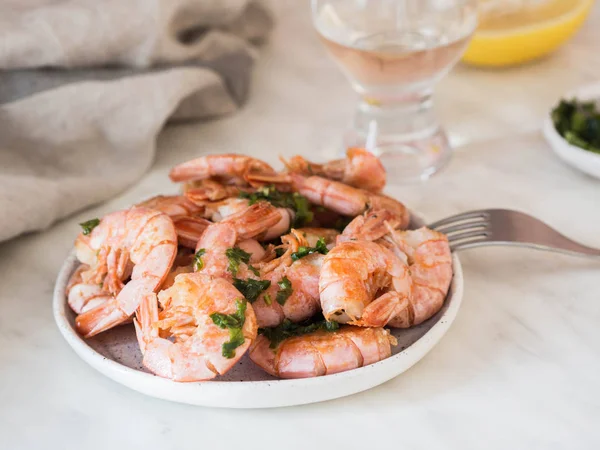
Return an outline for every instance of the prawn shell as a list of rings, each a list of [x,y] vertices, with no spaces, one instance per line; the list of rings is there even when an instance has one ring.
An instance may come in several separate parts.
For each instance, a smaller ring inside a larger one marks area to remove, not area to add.
[[[237,311],[237,301],[243,299],[242,294],[229,282],[221,278],[214,278],[198,273],[184,273],[176,276],[173,286],[158,293],[158,301],[166,307],[159,315],[157,311],[157,299],[151,304],[140,308],[139,317],[136,321],[136,330],[144,356],[143,365],[157,375],[177,381],[203,381],[225,373],[233,367],[255,340],[257,333],[256,318],[251,304],[246,304],[245,320],[242,329],[244,342],[234,350],[233,357],[229,358],[223,355],[223,343],[230,341],[230,331],[215,324],[211,317],[212,313],[232,314]],[[190,325],[193,331],[185,336],[173,335],[174,340],[161,337],[164,333],[168,337],[180,324]],[[156,329],[162,330],[159,334]]]
[[[258,336],[249,353],[251,360],[268,373],[274,376],[284,378],[304,378],[327,375],[354,369],[365,365],[374,363],[391,356],[391,345],[395,343],[395,339],[384,328],[365,328],[350,326],[345,326],[334,332],[319,331],[296,337],[289,338],[281,342],[276,349],[271,349],[269,340],[264,336]]]
[[[134,264],[130,281],[114,296],[104,303],[77,316],[76,325],[78,332],[87,338],[125,322],[130,319],[144,296],[157,290],[169,273],[177,253],[177,237],[173,223],[169,216],[158,211],[145,208],[134,207],[130,209],[109,214],[103,218],[86,239],[79,237],[78,241],[84,243],[83,247],[96,250],[111,249],[126,249],[130,261]]]

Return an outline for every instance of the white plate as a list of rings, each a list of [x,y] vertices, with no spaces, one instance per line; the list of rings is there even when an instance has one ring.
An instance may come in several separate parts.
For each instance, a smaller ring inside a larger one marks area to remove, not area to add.
[[[68,343],[82,359],[104,375],[130,388],[150,396],[178,402],[204,406],[236,408],[259,408],[289,406],[318,402],[346,396],[369,389],[393,378],[407,370],[426,355],[444,335],[456,317],[463,296],[463,275],[458,256],[453,256],[454,275],[449,294],[441,310],[432,318],[420,325],[406,330],[392,329],[392,334],[399,340],[390,358],[355,370],[315,378],[292,380],[280,380],[270,376],[253,364],[246,355],[225,375],[206,382],[178,383],[148,373],[141,364],[141,356],[132,325],[124,325],[108,331],[86,341],[76,333],[74,323],[75,315],[70,309],[66,301],[65,290],[68,279],[78,264],[73,253],[63,263],[55,285],[53,304],[54,317],[60,331]],[[414,225],[419,226],[424,222],[415,218]]]
[[[545,120],[543,126],[543,133],[546,139],[556,154],[565,162],[571,166],[587,174],[600,179],[600,155],[569,144],[556,130],[549,114]],[[570,99],[575,98],[581,101],[600,100],[600,83],[588,85],[567,93],[563,98]]]

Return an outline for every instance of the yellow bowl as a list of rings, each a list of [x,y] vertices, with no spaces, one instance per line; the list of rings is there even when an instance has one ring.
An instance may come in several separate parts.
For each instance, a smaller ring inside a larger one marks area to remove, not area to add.
[[[502,67],[515,65],[539,58],[552,52],[568,40],[582,25],[593,6],[594,0],[555,0],[541,11],[530,11],[528,17],[516,17],[499,20],[482,21],[463,57],[463,61],[476,66],[489,67]]]

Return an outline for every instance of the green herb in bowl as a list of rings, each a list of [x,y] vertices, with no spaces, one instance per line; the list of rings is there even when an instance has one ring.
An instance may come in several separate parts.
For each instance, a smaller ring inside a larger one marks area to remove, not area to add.
[[[552,111],[551,115],[554,126],[560,135],[570,144],[592,152],[600,154],[600,112],[597,108],[596,103],[592,101],[581,102],[575,99],[569,101],[563,99]]]

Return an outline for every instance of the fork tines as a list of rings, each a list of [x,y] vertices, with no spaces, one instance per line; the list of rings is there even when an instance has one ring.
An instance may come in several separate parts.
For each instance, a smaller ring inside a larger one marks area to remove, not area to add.
[[[460,214],[441,220],[430,225],[430,228],[447,235],[452,249],[487,240],[491,236],[490,227],[490,214],[485,211],[473,211]]]

